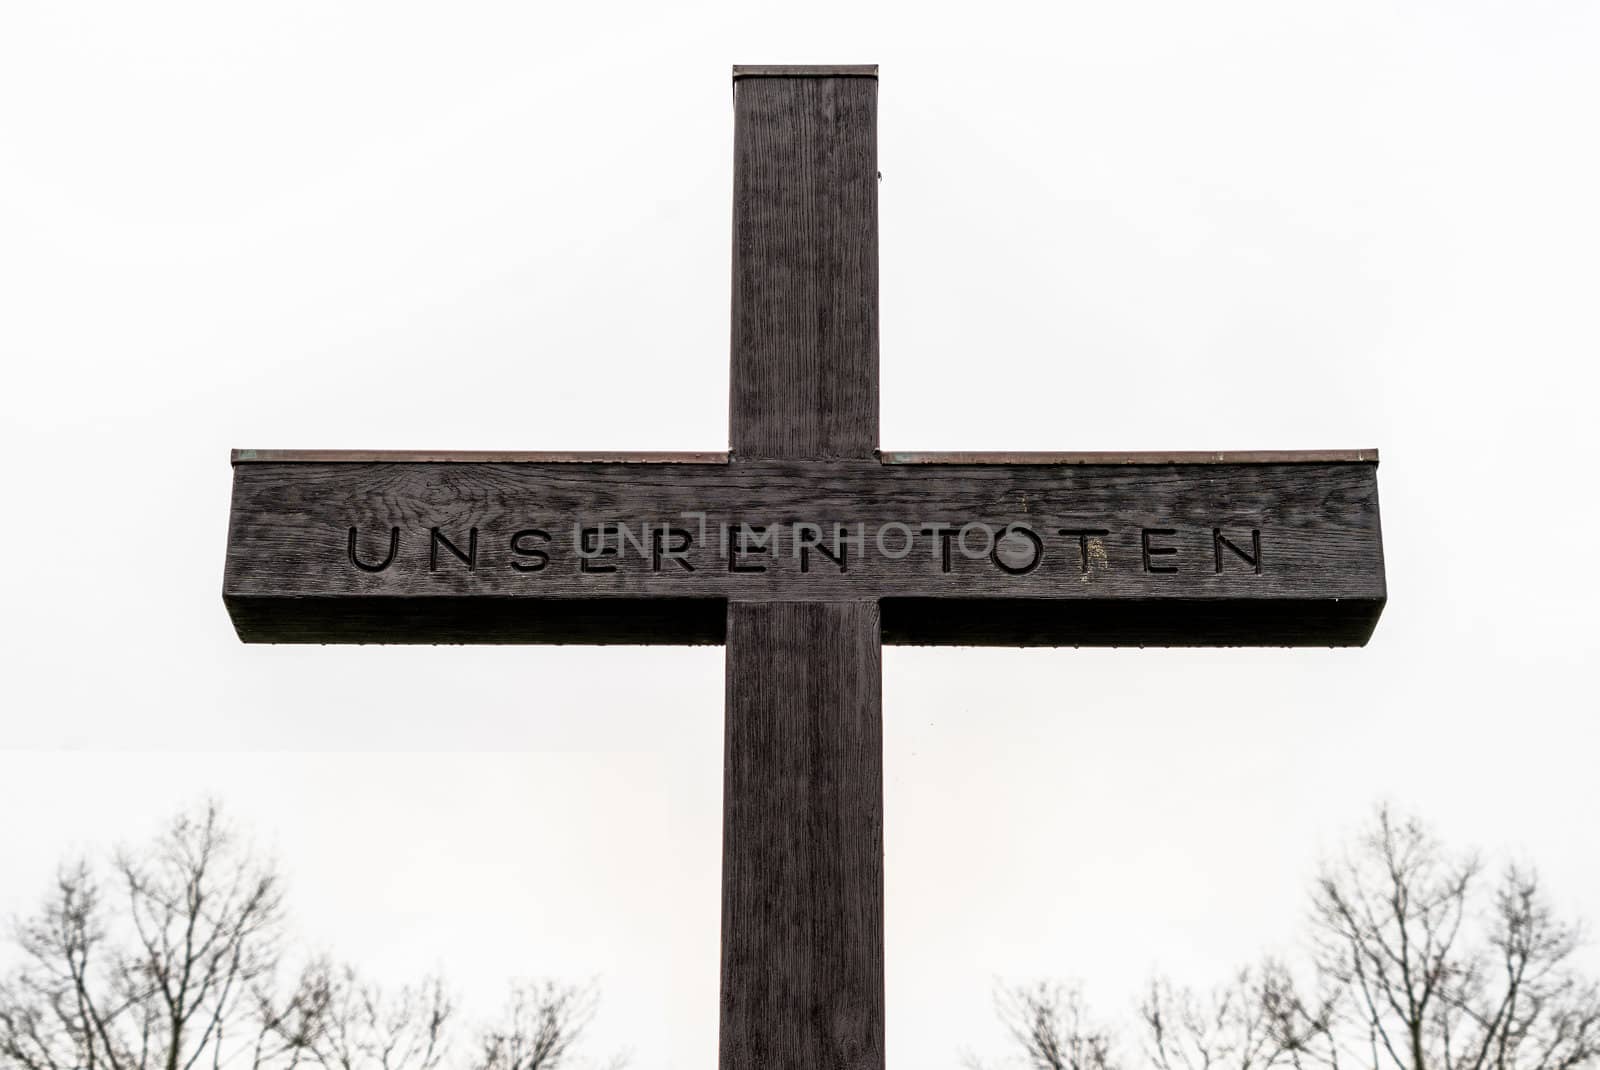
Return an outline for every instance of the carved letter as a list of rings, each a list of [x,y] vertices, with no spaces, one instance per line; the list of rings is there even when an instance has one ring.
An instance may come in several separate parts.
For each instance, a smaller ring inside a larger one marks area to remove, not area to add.
[[[1089,563],[1090,559],[1088,541],[1091,536],[1100,537],[1109,535],[1109,531],[1105,529],[1059,529],[1058,534],[1077,537],[1079,543],[1081,572],[1087,575],[1090,570]]]
[[[640,521],[640,534],[638,539],[634,539],[631,527],[625,522],[615,525],[619,538],[618,547],[620,551],[626,549],[627,545],[631,543],[642,561],[645,556],[648,543],[652,548],[651,552],[653,556],[654,535],[646,522]]]
[[[516,532],[511,538],[510,547],[514,554],[533,558],[533,562],[512,561],[513,569],[520,572],[541,572],[547,565],[550,559],[547,552],[536,547],[524,547],[521,542],[528,537],[540,539],[547,543],[551,540],[551,534],[540,529],[524,529]]]
[[[796,524],[794,536],[801,564],[801,573],[810,572],[810,551],[814,549],[835,564],[841,573],[848,572],[848,548],[850,539],[847,534],[841,540],[841,526],[834,524],[834,550],[831,552],[822,545],[821,530],[815,524]]]
[[[691,533],[685,529],[672,527],[656,529],[652,531],[652,570],[658,573],[663,571],[663,562],[667,560],[672,561],[685,571],[694,572],[693,566],[682,558],[692,544]],[[670,537],[676,545],[670,547],[664,546],[664,537]]]
[[[922,527],[921,533],[940,539],[942,545],[941,562],[941,572],[946,573],[952,572],[952,538],[957,530],[954,526],[938,524]]]
[[[993,564],[1008,575],[1022,575],[1030,573],[1039,567],[1042,560],[1043,548],[1042,539],[1028,527],[1020,524],[1013,524],[1001,530],[1000,534],[993,540],[990,557]],[[1032,545],[1032,558],[1026,565],[1012,566],[1002,560],[999,553],[1001,541],[1012,533],[1023,535]]]
[[[767,528],[741,524],[734,526],[733,535],[729,543],[728,569],[729,573],[759,573],[767,571],[766,564],[746,564],[739,561],[741,554],[764,554],[768,552]],[[745,546],[744,537],[748,534],[755,538],[754,546]]]
[[[399,543],[399,527],[391,528],[390,542],[388,554],[380,564],[370,565],[363,562],[357,557],[357,546],[358,528],[353,526],[349,529],[348,544],[348,556],[351,563],[360,570],[371,573],[382,572],[392,564],[396,556]]]
[[[1141,542],[1144,568],[1147,573],[1174,573],[1178,571],[1175,565],[1152,565],[1152,557],[1162,555],[1176,555],[1178,548],[1170,546],[1151,546],[1151,536],[1169,536],[1177,533],[1175,529],[1161,528],[1144,528],[1141,532]]]
[[[468,566],[468,571],[475,571],[478,528],[474,527],[469,529],[469,549],[464,553],[446,537],[441,532],[440,528],[433,526],[430,530],[430,571],[436,571],[438,563],[437,551],[441,544],[451,553]]]
[[[579,565],[581,573],[589,574],[604,573],[613,573],[617,571],[617,565],[604,565],[596,563],[598,559],[617,556],[618,549],[604,544],[605,526],[581,528],[579,542],[580,558]]]
[[[1251,566],[1258,575],[1262,572],[1261,562],[1260,529],[1252,529],[1252,552],[1248,554],[1222,535],[1221,528],[1213,528],[1215,563],[1215,571],[1220,574],[1223,570],[1223,557],[1222,552],[1224,545]]]

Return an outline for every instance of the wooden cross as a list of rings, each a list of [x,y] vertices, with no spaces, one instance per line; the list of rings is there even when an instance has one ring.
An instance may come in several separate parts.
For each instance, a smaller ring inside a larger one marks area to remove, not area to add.
[[[882,807],[880,645],[1363,645],[1386,601],[1374,453],[946,454],[878,451],[876,67],[736,67],[731,422],[728,453],[627,454],[236,451],[224,599],[242,641],[285,643],[725,643],[726,693],[720,1064],[726,1070],[882,1068],[884,1047]]]

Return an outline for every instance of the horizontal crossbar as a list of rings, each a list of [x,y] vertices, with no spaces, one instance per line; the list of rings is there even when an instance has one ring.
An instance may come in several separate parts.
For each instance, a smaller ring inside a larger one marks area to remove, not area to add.
[[[883,601],[886,639],[907,643],[1295,645],[1364,643],[1386,598],[1373,463],[966,464],[849,462],[627,463],[259,461],[236,466],[224,595],[243,639],[268,642],[715,642],[727,601]]]

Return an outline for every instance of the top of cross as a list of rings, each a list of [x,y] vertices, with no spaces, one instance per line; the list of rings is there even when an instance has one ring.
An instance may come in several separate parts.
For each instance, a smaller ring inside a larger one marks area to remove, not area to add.
[[[877,64],[860,65],[734,65],[732,70],[735,81],[747,78],[769,77],[776,78],[827,78],[846,77],[877,78],[879,69]]]

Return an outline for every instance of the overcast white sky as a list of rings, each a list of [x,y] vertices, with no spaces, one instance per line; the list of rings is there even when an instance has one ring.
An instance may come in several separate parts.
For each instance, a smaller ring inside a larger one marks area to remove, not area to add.
[[[1108,1014],[1122,1011],[1153,968],[1205,985],[1267,948],[1293,949],[1314,863],[1385,796],[1431,817],[1451,839],[1522,852],[1541,865],[1562,903],[1600,923],[1597,506],[1593,473],[1600,289],[1600,7],[1588,3],[875,5],[6,3],[0,17],[0,358],[4,363],[0,915],[31,908],[63,853],[147,837],[176,808],[215,791],[283,862],[300,935],[396,982],[437,966],[485,1012],[513,974],[600,975],[605,990],[597,1047],[632,1046],[638,1068],[706,1068],[715,1062],[722,672],[720,649],[248,648],[236,642],[219,599],[232,447],[721,448],[725,445],[733,62],[879,62],[880,88],[883,445],[898,449],[1378,448],[1391,603],[1369,648],[1350,651],[968,651],[891,649],[885,654],[889,1053],[894,1068],[953,1067],[959,1047],[1000,1048],[987,994],[993,978],[1081,977]]]

